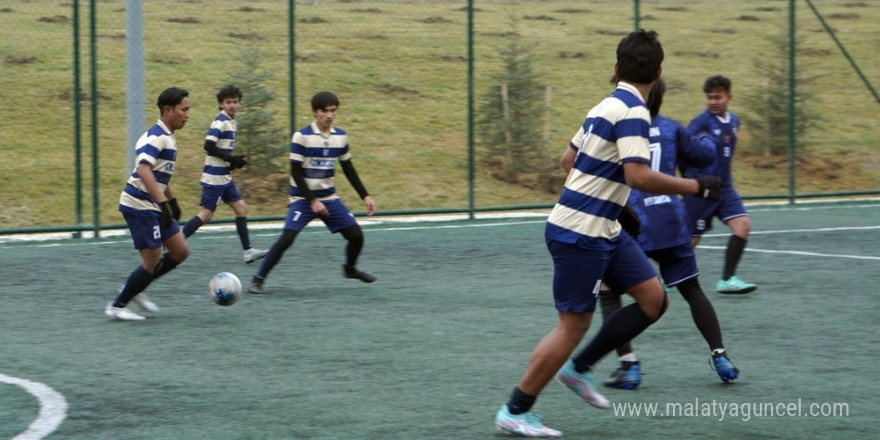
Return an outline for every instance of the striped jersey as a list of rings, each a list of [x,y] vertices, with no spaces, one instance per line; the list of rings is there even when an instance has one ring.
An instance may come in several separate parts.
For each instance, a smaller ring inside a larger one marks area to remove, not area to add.
[[[332,127],[329,133],[322,133],[314,122],[313,123],[295,132],[292,138],[290,149],[290,162],[302,163],[303,176],[309,188],[319,200],[328,200],[338,198],[335,186],[335,168],[337,161],[346,161],[351,160],[347,134],[342,128]],[[292,176],[290,181],[289,202],[304,199]]]
[[[697,177],[705,175],[715,175],[720,177],[724,185],[733,185],[732,166],[732,160],[737,141],[740,122],[737,116],[729,112],[723,117],[716,116],[706,109],[694,118],[689,125],[688,128],[691,133],[708,133],[716,147],[716,159],[714,163],[704,168],[692,168],[682,169],[683,175],[687,177]]]
[[[152,171],[158,183],[160,192],[164,193],[165,189],[169,183],[174,169],[177,153],[176,139],[173,134],[160,119],[156,124],[149,128],[138,140],[136,144],[136,164],[147,163],[152,166]],[[129,178],[120,198],[119,211],[123,213],[138,216],[151,215],[144,211],[160,211],[159,207],[148,192],[139,175],[136,165]]]
[[[577,153],[574,164],[566,180],[560,199],[551,212],[545,231],[546,238],[588,249],[609,250],[615,247],[611,240],[617,237],[621,228],[617,220],[630,193],[630,187],[626,185],[622,165],[627,162],[650,163],[649,138],[650,114],[638,90],[622,80],[615,91],[590,110],[580,128],[571,141],[570,147],[575,148]]]
[[[649,193],[633,188],[628,201],[637,213],[641,222],[641,232],[637,239],[639,246],[645,251],[664,249],[691,243],[691,234],[687,228],[684,206],[679,196]],[[650,146],[651,168],[655,171],[675,176],[677,168],[710,166],[715,159],[715,145],[707,135],[692,136],[682,124],[658,114],[652,120],[650,128]]]
[[[214,143],[224,153],[228,155],[232,155],[236,136],[236,120],[232,118],[223,110],[214,120],[209,128],[205,139]],[[232,181],[232,177],[229,171],[229,163],[207,151],[205,162],[201,179],[201,183],[206,186],[223,186]]]

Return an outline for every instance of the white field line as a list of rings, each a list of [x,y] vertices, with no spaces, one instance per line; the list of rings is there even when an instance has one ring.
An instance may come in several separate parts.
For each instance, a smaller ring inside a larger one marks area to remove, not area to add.
[[[869,260],[880,261],[880,257],[842,254],[830,254],[813,252],[797,251],[773,250],[749,248],[745,250],[750,253],[760,253],[783,254],[817,257],[832,258],[841,258],[850,259]],[[726,250],[726,246],[712,246],[698,245],[697,249]]]
[[[0,382],[17,385],[23,388],[38,399],[40,406],[38,417],[29,426],[27,430],[16,436],[11,440],[38,440],[43,438],[55,431],[65,418],[68,406],[65,397],[51,388],[43,384],[9,376],[0,373]]]

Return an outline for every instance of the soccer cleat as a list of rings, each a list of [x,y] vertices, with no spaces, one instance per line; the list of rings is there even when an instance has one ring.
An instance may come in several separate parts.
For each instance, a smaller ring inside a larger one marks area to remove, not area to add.
[[[108,303],[105,309],[105,314],[112,320],[129,320],[134,321],[141,320],[145,320],[146,318],[133,312],[126,307],[118,308],[120,307],[114,307],[112,301]]]
[[[263,250],[252,248],[243,251],[243,259],[246,264],[250,264],[265,257],[268,253],[268,250]]]
[[[632,390],[637,388],[641,381],[640,366],[638,361],[633,362],[623,361],[620,366],[613,372],[609,378],[603,381],[603,385],[614,388]]]
[[[264,280],[256,277],[253,277],[251,284],[248,289],[248,292],[252,294],[264,294],[266,293],[263,287]]]
[[[160,309],[155,303],[150,300],[146,293],[142,292],[131,299],[142,311],[153,313],[159,313]]]
[[[543,425],[541,417],[535,413],[529,412],[514,415],[510,413],[506,404],[497,412],[495,421],[496,427],[499,431],[510,434],[519,435],[524,437],[539,438],[557,438],[562,436],[562,432]]]
[[[573,361],[569,359],[556,375],[556,379],[580,397],[587,403],[596,407],[605,409],[611,407],[610,403],[598,390],[595,381],[590,372],[579,373],[575,371]]]
[[[368,273],[360,271],[354,267],[343,265],[343,273],[345,278],[358,279],[366,283],[371,283],[375,281],[376,277]]]
[[[735,276],[733,276],[727,280],[719,280],[716,290],[720,293],[727,294],[747,294],[757,289],[757,285],[745,282]]]
[[[729,383],[738,378],[739,369],[732,364],[729,359],[726,352],[718,354],[713,354],[710,363],[721,379],[725,383]]]

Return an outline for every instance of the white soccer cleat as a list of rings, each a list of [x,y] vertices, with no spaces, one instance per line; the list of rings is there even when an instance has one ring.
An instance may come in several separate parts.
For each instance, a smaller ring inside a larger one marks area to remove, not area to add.
[[[544,425],[540,416],[534,413],[530,412],[514,415],[510,413],[506,404],[496,414],[495,424],[497,429],[503,433],[516,435],[533,438],[555,438],[562,437],[562,432],[548,427]]]
[[[145,320],[146,318],[133,312],[126,307],[119,308],[114,306],[112,301],[108,303],[105,309],[105,314],[112,320],[129,320],[134,321]]]
[[[574,369],[574,365],[572,360],[568,360],[556,375],[556,379],[580,397],[587,403],[599,408],[606,409],[610,407],[612,403],[599,392],[595,381],[590,372],[577,373]]]
[[[265,257],[268,253],[268,250],[263,250],[253,248],[243,251],[243,259],[246,264],[250,264]]]
[[[161,310],[155,303],[150,300],[146,293],[142,292],[134,297],[132,300],[142,311],[153,313],[157,313]]]

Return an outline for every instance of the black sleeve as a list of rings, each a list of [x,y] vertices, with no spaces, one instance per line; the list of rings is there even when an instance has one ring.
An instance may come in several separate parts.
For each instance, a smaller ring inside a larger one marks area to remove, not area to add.
[[[299,189],[301,193],[306,199],[310,203],[317,198],[316,197],[307,184],[304,177],[303,173],[302,164],[299,162],[291,161],[291,170],[290,174]]]
[[[343,169],[344,173],[351,184],[358,194],[361,199],[362,199],[369,195],[367,191],[359,178],[358,174],[353,164],[350,160],[345,161],[340,161]]]
[[[209,140],[205,140],[204,149],[210,154],[214,156],[222,159],[230,163],[231,158],[228,154],[224,153],[219,147],[217,147],[215,142]]]

